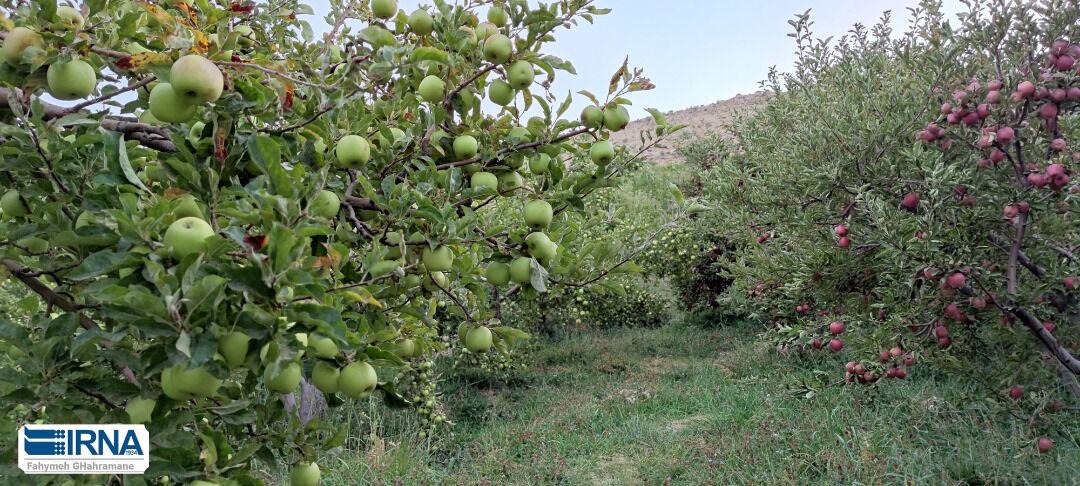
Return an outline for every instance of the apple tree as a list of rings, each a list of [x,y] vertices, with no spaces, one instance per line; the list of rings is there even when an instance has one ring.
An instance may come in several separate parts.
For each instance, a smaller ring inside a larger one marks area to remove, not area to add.
[[[1078,111],[1080,107],[1080,8],[1075,3],[1048,1],[1018,3],[976,2],[950,26],[936,2],[927,1],[914,11],[907,32],[893,33],[887,18],[872,28],[859,26],[837,42],[816,41],[806,14],[792,21],[800,55],[793,74],[770,76],[770,103],[757,117],[739,126],[731,149],[718,151],[704,177],[706,197],[721,209],[714,216],[726,224],[711,226],[739,245],[725,274],[734,280],[734,290],[723,297],[725,306],[770,324],[780,348],[845,355],[847,366],[833,370],[853,382],[872,384],[883,378],[905,379],[916,362],[932,363],[934,368],[960,372],[1010,405],[1050,411],[1062,390],[1079,396],[1080,310],[1077,306],[1077,164],[1080,159]]]
[[[433,428],[446,420],[431,409],[430,357],[458,340],[472,355],[505,352],[529,335],[497,317],[496,299],[536,295],[557,284],[580,285],[596,282],[624,265],[629,250],[586,240],[565,220],[589,215],[588,196],[615,184],[633,157],[607,139],[629,123],[627,94],[654,86],[624,61],[601,98],[582,91],[589,105],[580,116],[565,117],[574,99],[548,90],[557,75],[575,73],[572,63],[542,52],[559,31],[608,12],[585,0],[532,4],[520,0],[443,2],[406,13],[393,0],[331,1],[327,34],[317,37],[302,16],[314,13],[304,2],[89,0],[80,5],[36,0],[8,3],[0,12],[0,179],[3,183],[0,255],[4,272],[40,298],[42,308],[21,322],[0,321],[0,339],[8,345],[0,376],[5,476],[13,477],[14,429],[22,423],[147,423],[152,439],[151,469],[144,478],[126,478],[125,485],[160,478],[194,484],[261,484],[251,467],[289,469],[293,485],[318,484],[320,456],[344,442],[349,430],[331,427],[309,404],[322,400],[330,410],[357,400],[379,397],[395,407],[421,407]],[[661,122],[648,139],[662,138],[676,129]]]

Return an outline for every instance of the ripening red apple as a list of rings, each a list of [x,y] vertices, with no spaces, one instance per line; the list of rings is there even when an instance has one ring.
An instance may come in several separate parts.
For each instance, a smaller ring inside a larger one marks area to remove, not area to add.
[[[1023,81],[1017,86],[1017,91],[1022,97],[1027,98],[1031,97],[1035,94],[1036,90],[1035,84],[1030,81]]]
[[[1003,215],[1005,219],[1010,220],[1018,216],[1019,212],[1017,207],[1013,205],[1007,205],[1003,210]]]
[[[916,362],[914,356],[909,354],[904,357],[904,365],[909,367],[914,365]]]
[[[1037,450],[1041,453],[1046,453],[1050,451],[1054,444],[1054,440],[1044,437],[1040,437],[1037,442]]]
[[[835,233],[838,237],[842,237],[847,235],[848,234],[848,230],[846,226],[842,224],[835,226]]]
[[[845,363],[845,371],[850,373],[853,372],[857,364],[856,362],[852,361]]]
[[[1047,331],[1048,332],[1052,333],[1056,328],[1056,324],[1054,322],[1050,321],[1045,321],[1044,323],[1043,321],[1043,326]]]
[[[945,349],[951,346],[952,342],[951,338],[949,337],[945,337],[943,338],[939,338],[938,340],[938,344],[939,348],[944,349]]]
[[[811,346],[814,350],[818,350],[822,349],[823,345],[823,343],[821,339],[815,337],[811,342]]]
[[[1058,105],[1051,103],[1047,103],[1041,106],[1039,110],[1039,115],[1044,118],[1053,118],[1057,116],[1059,112]]]
[[[959,272],[954,272],[947,277],[946,282],[948,286],[954,289],[959,289],[964,287],[966,283],[966,277],[963,273]]]
[[[879,361],[882,363],[886,363],[890,360],[891,356],[888,350],[883,350],[879,352]]]
[[[918,206],[920,200],[917,194],[913,192],[910,192],[904,196],[901,202],[901,206],[905,209],[910,210],[915,210]]]
[[[1021,386],[1016,385],[1012,387],[1008,390],[1008,396],[1013,399],[1018,399],[1022,397],[1024,390]]]
[[[838,239],[838,246],[841,248],[846,248],[850,247],[851,242],[849,238],[845,236]]]
[[[834,352],[838,352],[842,350],[844,346],[844,342],[839,339],[830,339],[829,346],[830,350]]]
[[[907,375],[906,369],[898,367],[893,369],[897,370],[895,371],[895,375],[894,377],[898,379],[906,379]]]
[[[949,337],[949,332],[947,327],[939,325],[934,328],[934,333],[937,338],[940,339]]]
[[[831,334],[836,335],[842,334],[846,330],[846,326],[844,322],[839,321],[835,321],[830,324],[828,329]]]

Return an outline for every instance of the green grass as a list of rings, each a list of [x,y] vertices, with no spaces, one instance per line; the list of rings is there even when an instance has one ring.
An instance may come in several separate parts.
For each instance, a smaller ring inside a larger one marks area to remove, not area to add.
[[[986,393],[916,366],[906,382],[890,381],[877,388],[823,385],[836,374],[815,374],[815,368],[838,370],[842,356],[786,357],[754,343],[753,331],[743,328],[700,329],[671,327],[659,329],[625,329],[571,336],[556,342],[540,343],[530,361],[532,367],[515,384],[469,383],[465,377],[443,383],[450,419],[456,423],[450,434],[428,442],[413,435],[414,422],[409,413],[387,414],[377,408],[366,414],[377,419],[353,428],[357,440],[323,467],[328,484],[984,484],[1080,484],[1080,452],[1077,422],[1064,412],[1030,424],[1031,404],[1016,408],[986,400]],[[1051,453],[1039,455],[1033,445],[1038,434],[1049,434],[1057,443]]]

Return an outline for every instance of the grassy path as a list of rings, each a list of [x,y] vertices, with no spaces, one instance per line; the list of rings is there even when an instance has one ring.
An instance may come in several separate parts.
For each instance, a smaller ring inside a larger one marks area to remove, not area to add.
[[[820,387],[822,380],[836,377],[815,375],[815,366],[839,367],[841,357],[778,361],[776,354],[753,344],[747,329],[702,330],[673,327],[653,330],[620,330],[576,336],[542,346],[532,358],[532,366],[519,383],[485,386],[449,382],[454,435],[430,444],[411,435],[408,414],[388,415],[354,455],[342,456],[330,484],[813,484],[834,483],[895,484],[978,484],[983,483],[1080,484],[1080,453],[1077,423],[1054,435],[1058,443],[1050,454],[1038,455],[1033,446],[1034,432],[1026,420],[1002,420],[1009,415],[998,405],[987,403],[982,392],[942,379],[916,366],[907,382],[888,382],[876,392],[862,388]]]

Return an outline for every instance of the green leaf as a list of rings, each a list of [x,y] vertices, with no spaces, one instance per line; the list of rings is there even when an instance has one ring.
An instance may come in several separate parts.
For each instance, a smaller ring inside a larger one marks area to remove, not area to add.
[[[126,144],[123,139],[120,139],[118,144],[118,151],[119,163],[125,177],[129,182],[145,192],[152,193],[142,182],[136,174],[131,165],[127,152]]]
[[[435,48],[425,46],[414,49],[410,55],[410,61],[414,63],[422,61],[432,61],[444,64],[448,63],[449,57],[445,51]]]

